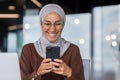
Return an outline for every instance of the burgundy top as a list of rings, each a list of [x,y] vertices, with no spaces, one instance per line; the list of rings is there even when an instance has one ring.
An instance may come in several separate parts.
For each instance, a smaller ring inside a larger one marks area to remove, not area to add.
[[[72,69],[72,73],[71,77],[67,78],[64,77],[64,76],[56,74],[52,72],[48,73],[43,76],[39,76],[36,78],[34,79],[37,80],[84,80],[84,70],[82,60],[79,49],[76,45],[72,44],[71,43],[69,47],[64,54],[60,59],[61,59]],[[20,59],[20,65],[22,80],[32,80],[32,77],[33,79],[43,59],[37,52],[35,48],[33,43],[28,44],[24,45],[24,47],[23,47]]]

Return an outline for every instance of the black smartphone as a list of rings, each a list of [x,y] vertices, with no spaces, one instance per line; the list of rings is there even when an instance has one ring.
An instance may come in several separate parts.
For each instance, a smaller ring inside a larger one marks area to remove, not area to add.
[[[60,58],[60,47],[58,46],[52,47],[54,46],[49,46],[47,47],[46,48],[46,58],[51,58],[54,62],[54,59]]]

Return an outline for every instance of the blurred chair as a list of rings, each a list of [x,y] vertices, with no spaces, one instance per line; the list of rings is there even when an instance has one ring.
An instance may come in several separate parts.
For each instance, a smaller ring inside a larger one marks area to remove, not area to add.
[[[83,60],[84,70],[85,80],[90,80],[90,59],[81,59]]]

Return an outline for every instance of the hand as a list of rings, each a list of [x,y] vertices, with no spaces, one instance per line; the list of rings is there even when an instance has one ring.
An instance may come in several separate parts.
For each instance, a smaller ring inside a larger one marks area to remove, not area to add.
[[[41,64],[38,69],[37,73],[40,73],[38,74],[43,75],[51,71],[52,71],[53,67],[53,65],[49,62],[53,61],[50,59],[44,59],[41,63]]]
[[[72,69],[64,62],[60,59],[54,59],[54,62],[49,62],[52,63],[54,66],[52,72],[56,73],[57,74],[63,75],[69,77],[72,75]],[[59,67],[54,67],[57,66]]]

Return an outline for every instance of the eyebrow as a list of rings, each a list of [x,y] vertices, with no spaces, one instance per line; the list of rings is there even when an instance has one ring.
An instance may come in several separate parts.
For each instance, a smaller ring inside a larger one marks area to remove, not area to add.
[[[57,22],[63,22],[63,20],[56,20],[58,21],[54,21]],[[45,22],[50,22],[52,21],[46,20],[42,21]]]

